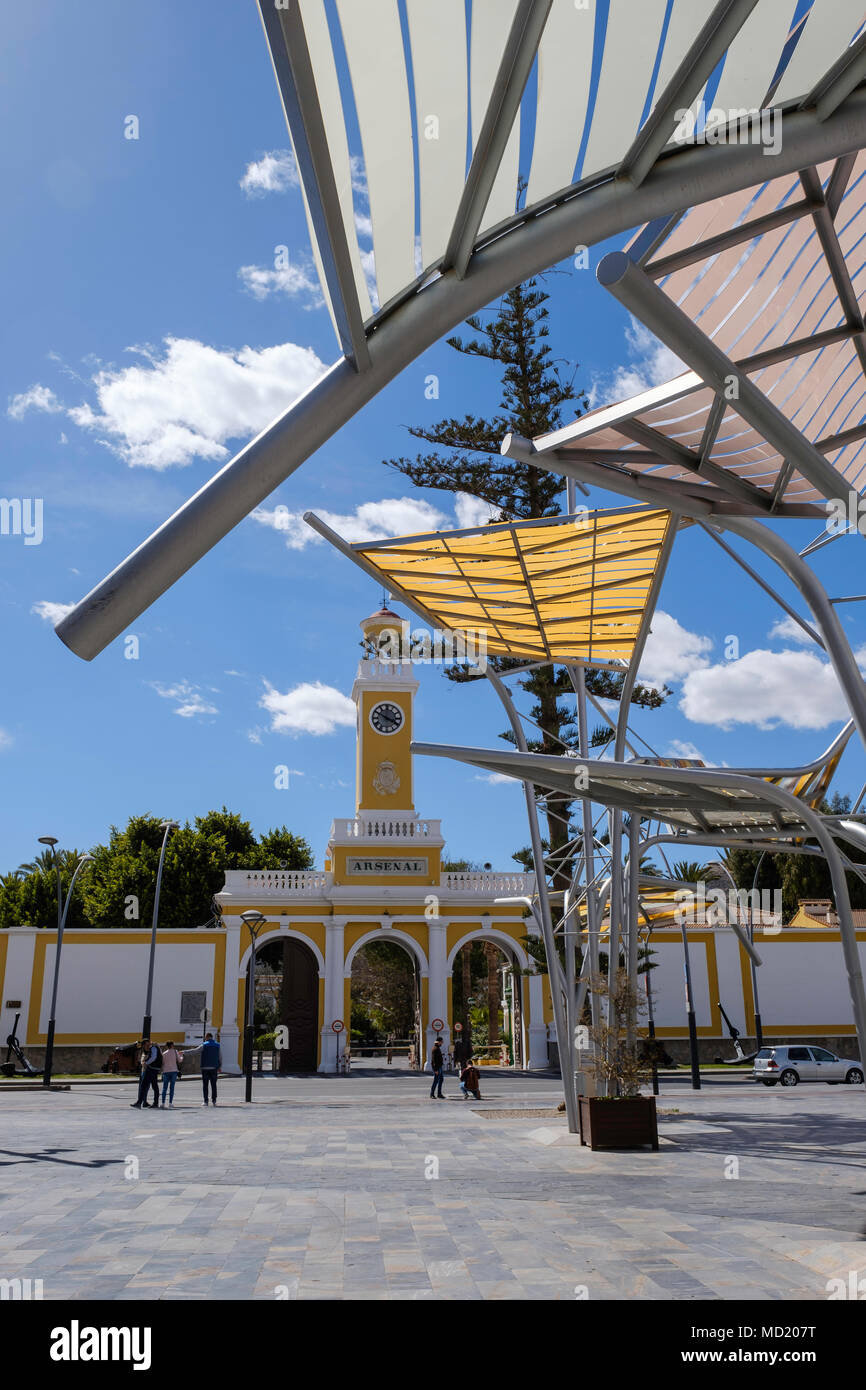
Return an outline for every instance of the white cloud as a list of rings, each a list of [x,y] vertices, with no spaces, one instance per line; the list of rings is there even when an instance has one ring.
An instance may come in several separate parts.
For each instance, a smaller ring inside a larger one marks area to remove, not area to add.
[[[75,603],[66,604],[43,600],[33,604],[30,611],[55,627],[74,609]]]
[[[243,287],[257,299],[261,301],[272,295],[284,295],[288,298],[306,299],[307,303],[303,307],[310,309],[321,307],[325,303],[317,275],[310,265],[290,265],[272,269],[254,265],[242,266],[237,273]]]
[[[219,350],[195,340],[167,338],[162,357],[147,349],[132,349],[146,357],[145,363],[119,369],[101,369],[94,378],[99,410],[86,403],[67,412],[80,427],[93,431],[106,446],[132,466],[161,469],[190,463],[195,457],[220,462],[228,457],[227,440],[250,437],[262,429],[320,376],[325,367],[313,350],[289,343],[262,349]]]
[[[475,775],[474,780],[485,782],[492,785],[507,783],[515,784],[515,779],[505,774],[497,773],[492,773]]]
[[[459,492],[455,495],[455,510],[458,529],[468,529],[483,526],[500,513],[501,509],[470,494]]]
[[[831,666],[812,652],[794,651],[773,652],[761,649],[750,652],[736,661],[724,662],[691,673],[685,680],[679,708],[692,721],[728,729],[737,724],[751,725],[767,730],[783,725],[798,729],[820,729],[848,717],[846,705]],[[858,652],[857,656],[862,665],[866,652]]]
[[[795,641],[804,645],[815,646],[813,639],[789,615],[776,621],[768,633],[768,637]]]
[[[4,729],[0,728],[0,751],[4,751],[10,747],[11,747],[14,741],[11,735]]]
[[[337,514],[324,511],[317,513],[327,525],[351,542],[385,539],[391,536],[442,529],[448,525],[448,518],[427,502],[409,498],[392,498],[360,504],[352,514]],[[292,512],[282,504],[272,509],[258,508],[251,513],[252,519],[283,534],[289,549],[300,550],[321,539],[302,519],[302,514]]]
[[[172,686],[164,686],[158,682],[150,682],[152,686],[162,698],[176,701],[175,714],[185,718],[217,715],[220,710],[201,694],[200,687],[188,682],[180,682]]]
[[[26,391],[10,398],[7,413],[12,419],[21,420],[28,412],[33,411],[48,413],[60,413],[64,407],[51,389],[40,384],[36,384]]]
[[[660,609],[654,616],[640,666],[639,679],[644,683],[661,686],[670,682],[683,680],[688,674],[708,666],[707,652],[711,650],[713,644],[710,638],[688,631],[675,618]]]
[[[591,406],[628,399],[652,387],[669,381],[687,369],[680,359],[632,315],[625,333],[626,353],[630,363],[621,365],[612,373],[594,379],[588,393]]]
[[[267,682],[265,692],[258,704],[271,715],[271,731],[293,735],[308,734],[318,736],[333,733],[337,727],[355,727],[356,711],[354,702],[337,689],[317,681],[303,683],[282,694]]]
[[[702,752],[691,742],[675,739],[668,745],[666,757],[681,758],[703,761],[706,765],[710,765]]]
[[[292,150],[285,149],[267,152],[258,160],[251,162],[247,167],[240,181],[240,186],[246,195],[251,198],[264,196],[269,193],[280,193],[300,186],[300,179]]]

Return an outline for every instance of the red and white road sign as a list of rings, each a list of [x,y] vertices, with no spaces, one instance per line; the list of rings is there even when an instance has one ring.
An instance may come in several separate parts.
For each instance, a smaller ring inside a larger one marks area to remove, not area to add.
[[[442,1029],[444,1025],[443,1020],[439,1019],[433,1019],[431,1025],[434,1030],[438,1030]]]
[[[344,1031],[345,1025],[343,1021],[338,1019],[333,1021],[331,1025],[332,1031],[338,1034]]]

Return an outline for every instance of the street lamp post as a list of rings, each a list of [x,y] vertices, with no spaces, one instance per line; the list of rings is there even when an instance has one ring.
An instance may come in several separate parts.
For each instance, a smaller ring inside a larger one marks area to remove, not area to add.
[[[646,952],[644,977],[645,981],[645,989],[648,1011],[648,1035],[651,1053],[652,1087],[653,1094],[657,1096],[659,1092],[658,1065],[656,1042],[653,996],[651,984],[651,967],[649,958],[652,930],[652,926],[648,923],[645,937]]]
[[[57,838],[47,836],[38,838],[40,843],[50,846],[54,859],[57,881],[58,922],[50,1012],[46,1040],[46,1047],[43,1074],[43,1088],[50,1088],[53,1066],[53,1059],[57,997],[59,980],[59,970],[64,929],[76,879],[83,865],[92,861],[92,856],[84,853],[79,859],[73,874],[65,903],[63,902],[60,866],[56,850]]]
[[[251,946],[246,985],[244,1045],[245,1103],[252,1103],[252,1083],[254,1024],[255,982],[255,963],[257,938],[267,920],[263,914],[257,910],[253,909],[240,914],[250,933]]]
[[[159,823],[164,831],[157,872],[151,934],[146,999],[142,1030],[142,1041],[150,1038],[152,1023],[152,999],[158,919],[161,885],[165,854],[169,835],[172,830],[178,828],[178,823],[170,820]]]
[[[763,1046],[762,1022],[760,1008],[755,958],[750,957],[750,966],[753,998],[755,1034],[757,1049],[760,1050]],[[749,900],[749,938],[754,946],[753,905],[757,885],[758,873],[767,851],[763,851],[759,857],[753,878],[752,889]]]
[[[758,982],[755,957],[753,952],[748,952],[753,996],[755,1035],[758,1051],[763,1047],[762,1025],[758,989]],[[748,939],[754,949],[754,932],[753,911],[754,897],[757,886],[757,880],[761,865],[767,853],[766,849],[759,856],[753,877],[752,887],[749,899]],[[738,887],[729,868],[723,861],[718,861],[719,867],[726,874],[734,889],[738,892]]]

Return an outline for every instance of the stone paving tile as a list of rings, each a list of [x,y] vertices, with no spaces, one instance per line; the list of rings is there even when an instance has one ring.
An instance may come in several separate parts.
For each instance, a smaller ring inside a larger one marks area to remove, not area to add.
[[[0,1274],[43,1278],[45,1299],[277,1299],[281,1289],[293,1300],[575,1300],[586,1286],[590,1299],[824,1299],[827,1280],[855,1269],[864,1278],[862,1093],[799,1088],[797,1096],[766,1097],[745,1086],[708,1087],[696,1096],[679,1086],[674,1103],[693,1128],[661,1119],[667,1143],[660,1154],[591,1154],[552,1117],[542,1143],[532,1119],[486,1119],[472,1106],[429,1106],[418,1078],[353,1079],[339,1090],[329,1078],[256,1084],[267,1096],[250,1108],[239,1102],[240,1084],[225,1080],[226,1103],[213,1110],[181,1105],[138,1130],[125,1105],[126,1087],[79,1088],[52,1098],[50,1113],[38,1093],[0,1094],[8,1159],[0,1169]],[[548,1078],[506,1077],[491,1078],[492,1106],[554,1104],[557,1085]],[[740,1158],[740,1179],[726,1182],[722,1166],[730,1153]],[[123,1176],[130,1152],[140,1160],[137,1182]],[[439,1161],[439,1179],[424,1176],[430,1154]]]

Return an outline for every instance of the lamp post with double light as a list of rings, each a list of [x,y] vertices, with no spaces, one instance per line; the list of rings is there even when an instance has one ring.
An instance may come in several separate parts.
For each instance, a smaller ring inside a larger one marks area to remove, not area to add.
[[[76,865],[65,901],[63,901],[60,867],[56,849],[57,839],[53,837],[40,837],[39,842],[50,847],[53,855],[56,872],[57,890],[58,921],[51,1001],[46,1040],[46,1045],[43,1075],[43,1088],[50,1088],[53,1066],[53,1059],[57,997],[59,980],[59,974],[64,928],[76,880],[80,871],[85,864],[92,862],[93,856],[87,853],[80,856]]]
[[[240,914],[250,933],[250,950],[246,986],[244,1044],[245,1102],[249,1104],[252,1100],[252,1079],[254,1032],[255,978],[255,964],[257,939],[267,920],[259,910],[252,909]]]

